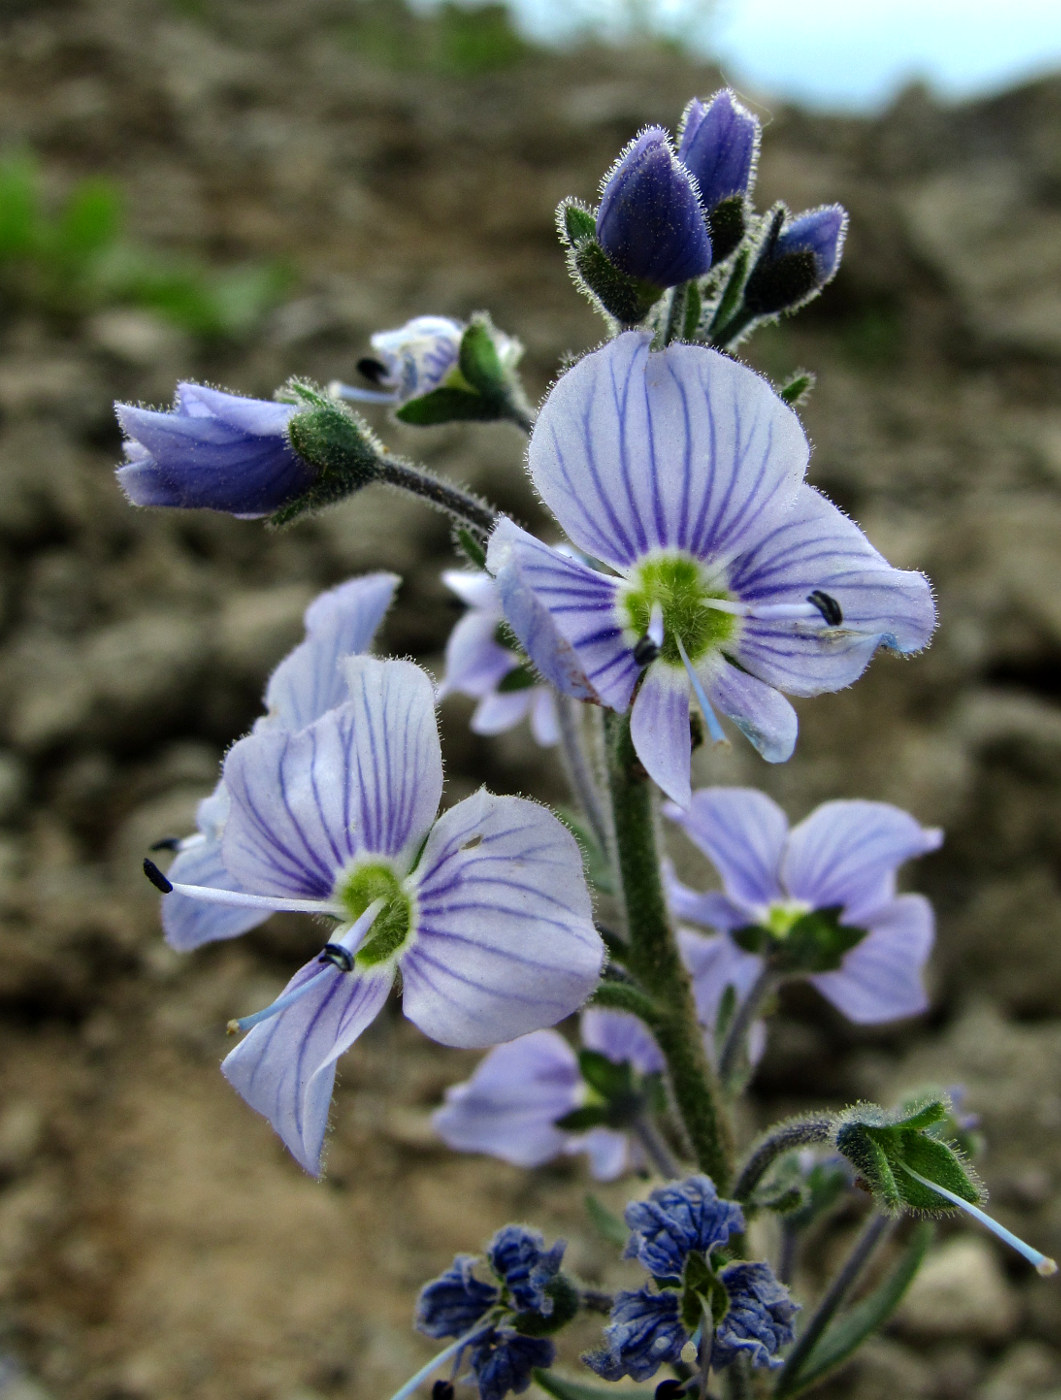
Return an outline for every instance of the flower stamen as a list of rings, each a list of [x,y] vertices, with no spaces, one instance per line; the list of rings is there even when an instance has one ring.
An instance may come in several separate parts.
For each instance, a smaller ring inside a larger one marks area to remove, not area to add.
[[[691,685],[710,737],[714,744],[724,744],[728,742],[725,734],[711,706],[700,680],[691,663],[681,637],[674,633],[674,640]]]

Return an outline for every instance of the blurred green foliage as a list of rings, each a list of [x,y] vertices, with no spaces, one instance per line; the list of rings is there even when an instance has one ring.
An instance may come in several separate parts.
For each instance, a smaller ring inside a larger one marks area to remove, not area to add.
[[[49,208],[44,196],[40,167],[31,153],[21,151],[0,156],[0,302],[36,309],[61,318],[77,318],[106,307],[128,305],[146,309],[203,339],[237,338],[250,334],[290,286],[290,271],[275,264],[247,264],[227,269],[213,269],[194,259],[168,254],[139,245],[126,235],[122,194],[111,181],[94,177],[81,180],[58,207]]]
[[[526,59],[534,49],[515,29],[508,6],[499,2],[468,7],[446,0],[427,14],[418,15],[396,0],[358,0],[347,17],[333,27],[332,33],[340,43],[394,71],[430,73],[443,77],[470,78],[508,69]]]

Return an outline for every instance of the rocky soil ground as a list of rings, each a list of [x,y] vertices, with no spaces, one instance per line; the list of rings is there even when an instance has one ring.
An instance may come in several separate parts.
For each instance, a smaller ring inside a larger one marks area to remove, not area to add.
[[[264,675],[299,635],[301,611],[318,588],[370,567],[396,568],[406,579],[385,645],[436,666],[453,615],[437,576],[448,550],[445,526],[413,504],[372,492],[281,536],[226,518],[135,513],[115,490],[113,397],[167,403],[180,376],[266,396],[289,374],[348,375],[370,332],[426,311],[461,315],[483,306],[525,343],[528,387],[542,393],[562,352],[592,345],[600,329],[568,283],[552,230],[552,208],[568,192],[591,198],[599,175],[641,123],[674,123],[688,97],[718,85],[713,72],[664,52],[528,55],[455,73],[409,34],[383,48],[348,1],[11,0],[0,9],[0,133],[36,151],[56,198],[89,173],[120,182],[139,238],[217,261],[281,257],[294,268],[293,292],[249,343],[207,346],[142,311],[117,307],[63,320],[10,297],[0,331],[0,1345],[25,1368],[0,1394],[92,1400],[307,1400],[386,1396],[428,1352],[408,1329],[418,1284],[513,1217],[568,1235],[576,1268],[607,1283],[619,1277],[583,1219],[581,1169],[570,1164],[533,1175],[444,1151],[431,1139],[426,1113],[471,1061],[426,1043],[396,1014],[382,1018],[344,1065],[325,1185],[308,1181],[217,1075],[226,1018],[268,1000],[299,955],[304,929],[282,916],[256,937],[182,959],[165,948],[138,860],[157,835],[185,830],[225,748],[255,716]],[[770,770],[743,748],[703,763],[702,779],[763,785],[799,816],[826,796],[892,799],[947,830],[947,845],[915,874],[940,913],[932,1014],[915,1024],[856,1034],[810,995],[787,998],[759,1077],[756,1114],[934,1083],[963,1084],[991,1145],[982,1165],[999,1215],[1054,1254],[1061,1254],[1061,712],[1061,502],[1061,82],[1047,82],[974,105],[946,110],[911,90],[880,120],[828,119],[769,105],[759,204],[783,196],[796,208],[840,198],[853,217],[842,273],[826,298],[799,320],[759,336],[750,357],[776,377],[807,364],[821,376],[804,416],[815,445],[811,478],[848,509],[895,564],[926,569],[938,590],[942,626],[929,653],[906,664],[882,657],[854,690],[802,704],[800,749],[790,765]],[[1061,1397],[1061,1293],[980,1234],[952,1228],[890,1331],[825,1395],[997,1400]],[[391,443],[535,518],[514,430],[403,430],[379,422]],[[555,795],[525,735],[473,741],[459,701],[444,712],[452,799],[477,784]],[[855,1211],[821,1241],[808,1283],[857,1226]]]

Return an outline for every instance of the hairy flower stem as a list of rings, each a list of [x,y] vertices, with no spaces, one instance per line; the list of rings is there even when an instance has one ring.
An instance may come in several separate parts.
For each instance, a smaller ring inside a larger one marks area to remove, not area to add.
[[[764,965],[755,982],[737,1008],[728,1027],[718,1059],[718,1075],[723,1088],[728,1090],[746,1052],[748,1035],[756,1018],[775,985],[775,976],[769,965]]]
[[[723,1110],[719,1086],[704,1051],[702,1031],[698,1023],[689,975],[681,960],[669,918],[662,883],[652,785],[636,757],[630,735],[629,717],[607,714],[609,777],[619,869],[626,911],[629,946],[627,962],[650,1000],[651,1012],[646,1018],[667,1064],[674,1099],[700,1169],[712,1177],[720,1193],[727,1193],[733,1173],[732,1129]]]
[[[609,852],[608,830],[599,790],[585,746],[582,725],[582,716],[585,706],[568,696],[557,694],[556,699],[562,750],[569,782],[573,793],[581,807],[602,855],[607,859]]]
[[[661,1176],[666,1180],[676,1180],[682,1176],[681,1169],[655,1124],[646,1113],[641,1112],[634,1119],[631,1126],[634,1134],[647,1156]]]
[[[668,300],[668,308],[665,323],[662,329],[661,340],[661,348],[668,346],[679,336],[684,323],[687,294],[687,283],[672,288]]]
[[[421,467],[415,467],[399,458],[384,454],[377,456],[378,468],[378,480],[406,492],[416,495],[481,536],[488,536],[497,519],[497,511],[475,496],[438,478]]]
[[[831,1320],[855,1284],[873,1254],[897,1223],[894,1218],[875,1213],[864,1227],[842,1268],[832,1281],[815,1310],[800,1333],[778,1377],[774,1393],[779,1398],[795,1393],[799,1388],[799,1371]]]
[[[780,1124],[768,1132],[755,1146],[741,1169],[733,1191],[734,1199],[745,1203],[771,1165],[782,1155],[797,1148],[827,1142],[835,1125],[833,1115],[818,1114],[789,1120]]]

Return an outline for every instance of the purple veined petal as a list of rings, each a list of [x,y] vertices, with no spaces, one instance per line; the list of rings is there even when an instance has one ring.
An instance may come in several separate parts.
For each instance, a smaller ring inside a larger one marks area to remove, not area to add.
[[[699,892],[687,887],[674,876],[673,869],[669,861],[665,872],[668,903],[675,917],[680,920],[693,922],[718,931],[733,931],[755,921],[756,910],[735,901],[718,891]]]
[[[134,454],[129,450],[136,444],[126,444],[126,464],[116,469],[116,476],[120,486],[129,501],[137,506],[180,508],[183,500],[182,492],[177,484],[161,477],[153,458],[147,453]]]
[[[561,737],[559,717],[557,707],[557,697],[550,687],[543,685],[534,688],[530,712],[531,731],[536,742],[542,747],[552,747],[559,743]]]
[[[447,642],[445,657],[445,674],[439,689],[439,699],[455,693],[481,698],[491,693],[499,683],[518,663],[516,655],[495,640],[500,613],[500,607],[496,616],[477,610],[471,610],[457,621]]]
[[[530,442],[528,463],[535,485],[575,544],[592,556],[626,571],[652,549],[683,549],[702,559],[721,563],[756,544],[788,511],[805,474],[810,449],[797,418],[759,375],[718,352],[700,346],[676,345],[652,353],[648,334],[629,331],[584,358],[562,376],[544,402]]]
[[[690,840],[707,856],[721,876],[726,893],[735,903],[753,907],[766,905],[786,897],[779,873],[788,833],[788,822],[784,812],[771,798],[754,789],[717,787],[697,789],[686,811],[667,804],[663,813],[681,827]],[[745,910],[744,923],[751,922]]]
[[[583,1134],[570,1136],[565,1151],[569,1154],[584,1153],[588,1156],[591,1174],[597,1181],[614,1181],[634,1168],[636,1153],[627,1135],[619,1131],[605,1128],[595,1128]]]
[[[722,89],[707,103],[694,98],[687,107],[683,116],[678,156],[698,181],[702,206],[710,214],[721,201],[736,194],[746,195],[751,183],[759,147],[760,123],[735,97],[730,89]]]
[[[300,1165],[313,1176],[321,1175],[321,1156],[335,1074],[335,1060],[355,1041],[381,1010],[390,988],[390,977],[348,974],[314,960],[303,966],[285,988],[285,994],[314,979],[316,987],[275,1016],[254,1026],[222,1063],[222,1073],[252,1108],[266,1117]]]
[[[442,770],[432,684],[426,673],[411,663],[356,656],[344,662],[352,699],[296,733],[265,726],[235,745],[226,759],[223,777],[233,802],[221,844],[224,864],[244,888],[261,893],[329,898],[341,870],[359,853],[387,856],[399,870],[407,868],[431,824],[441,796]]]
[[[540,673],[560,691],[577,699],[597,702],[623,712],[627,707],[639,671],[622,628],[616,602],[619,580],[599,572],[542,543],[503,517],[491,535],[487,564],[495,574],[506,619]]]
[[[161,900],[161,920],[166,942],[177,951],[186,952],[210,942],[234,938],[261,924],[270,915],[266,910],[211,903],[174,891]],[[192,838],[178,853],[166,873],[171,882],[205,886],[221,889],[239,890],[241,886],[229,874],[221,858],[221,845],[218,839],[203,835],[200,839]]]
[[[443,582],[467,607],[491,613],[495,621],[499,621],[502,615],[500,601],[493,578],[483,570],[444,570],[441,576]]]
[[[843,623],[831,628],[820,618],[784,622],[745,618],[732,652],[741,665],[767,683],[794,695],[812,695],[843,688],[859,677],[879,645],[904,653],[918,651],[928,644],[935,626],[935,608],[928,580],[918,572],[894,570],[869,542],[859,527],[813,488],[804,485],[790,514],[731,566],[730,588],[742,602],[763,605],[804,602],[812,591],[821,590],[835,600],[843,613]]]
[[[531,688],[503,694],[493,693],[484,697],[475,709],[470,724],[472,732],[486,736],[492,736],[512,729],[528,716],[533,694]]]
[[[343,657],[367,651],[392,600],[400,577],[387,573],[375,573],[351,580],[318,596],[305,613],[306,638],[275,669],[266,687],[267,722],[277,723],[288,729],[302,729],[349,698],[347,680],[339,665]]]
[[[553,1024],[578,1009],[597,985],[604,957],[604,947],[595,927],[579,849],[571,833],[546,809],[519,797],[496,797],[481,790],[445,813],[433,828],[416,871],[409,881],[417,906],[417,933],[402,961],[405,1013],[423,1032],[440,1043],[470,1048],[496,1044]]]
[[[728,986],[734,986],[739,1004],[745,997],[760,973],[763,959],[740,949],[726,933],[708,937],[688,929],[678,929],[679,950],[692,978],[698,1021],[707,1029],[713,1032],[722,996]]]
[[[283,434],[290,418],[297,411],[294,405],[250,398],[213,389],[201,384],[183,381],[177,384],[176,404],[177,412],[184,416],[200,418],[212,417],[242,432],[261,436],[277,436]]]
[[[555,1126],[555,1121],[576,1108],[582,1099],[582,1084],[574,1050],[557,1030],[540,1030],[492,1049],[467,1081],[447,1089],[444,1104],[431,1117],[440,1138],[455,1150],[487,1153],[518,1166],[535,1167],[568,1151],[569,1135]]]
[[[690,778],[691,748],[689,682],[685,672],[657,659],[646,670],[632,709],[630,727],[632,744],[639,759],[652,779],[678,806],[687,806],[691,795]]]
[[[869,1024],[915,1015],[927,1010],[928,1001],[923,982],[923,970],[934,940],[934,916],[929,902],[921,895],[907,894],[878,910],[867,936],[844,956],[842,966],[836,971],[814,975],[808,979],[845,1016],[856,1023]]]
[[[791,831],[781,870],[782,880],[790,895],[816,907],[845,906],[845,922],[853,922],[849,911],[871,912],[882,891],[881,881],[905,861],[938,848],[942,842],[941,830],[922,827],[912,815],[890,804],[860,800],[836,800],[822,804]]]
[[[731,719],[767,762],[786,762],[794,750],[798,728],[797,716],[791,704],[772,686],[723,660],[713,659],[699,670],[709,701]]]
[[[580,1020],[580,1035],[585,1048],[600,1052],[616,1063],[629,1063],[642,1074],[661,1073],[665,1067],[662,1054],[654,1038],[641,1021],[631,1014],[592,1007],[582,1013]]]

